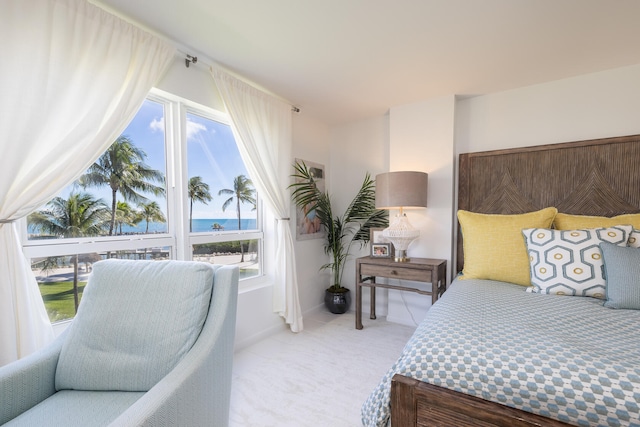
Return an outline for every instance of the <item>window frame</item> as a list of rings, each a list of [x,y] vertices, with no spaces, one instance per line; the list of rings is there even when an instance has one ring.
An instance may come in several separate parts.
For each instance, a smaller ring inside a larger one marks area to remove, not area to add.
[[[22,240],[23,253],[27,258],[56,257],[87,253],[142,249],[156,247],[170,247],[170,259],[185,260],[193,260],[193,245],[211,243],[245,240],[258,240],[258,275],[240,280],[240,291],[265,285],[268,281],[266,272],[271,270],[265,263],[265,259],[272,257],[265,256],[265,235],[271,235],[270,231],[265,231],[264,206],[256,190],[256,230],[230,230],[189,233],[188,215],[188,198],[186,191],[188,182],[187,155],[187,114],[194,114],[230,127],[228,114],[158,89],[154,88],[147,94],[145,99],[162,104],[164,108],[165,156],[165,169],[167,233],[52,239],[28,240],[27,217],[22,218],[18,223]],[[72,319],[55,322],[62,323]]]
[[[181,216],[185,219],[182,222],[184,240],[181,245],[185,255],[185,259],[192,259],[193,245],[202,244],[246,240],[258,240],[258,256],[259,270],[257,275],[241,280],[240,288],[244,288],[245,282],[248,286],[264,281],[265,272],[264,261],[264,237],[263,204],[256,189],[256,229],[252,230],[197,232],[189,232],[188,215],[188,198],[184,193]],[[169,100],[173,96],[178,114],[173,115],[181,120],[178,124],[180,139],[186,143],[179,144],[181,161],[179,163],[181,167],[179,178],[182,184],[178,187],[183,194],[188,184],[188,165],[186,128],[187,124],[187,114],[196,115],[222,124],[227,126],[231,126],[228,114],[216,110],[179,97],[168,95]]]

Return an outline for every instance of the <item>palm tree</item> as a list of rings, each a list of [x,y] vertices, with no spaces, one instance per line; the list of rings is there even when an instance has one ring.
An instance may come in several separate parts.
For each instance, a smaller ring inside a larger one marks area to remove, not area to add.
[[[234,180],[233,189],[221,189],[218,193],[218,195],[231,195],[223,204],[222,207],[223,212],[233,202],[235,197],[238,222],[238,230],[241,230],[241,208],[240,210],[241,203],[248,203],[256,207],[255,191],[252,187],[252,181],[243,175],[239,175]],[[240,241],[241,258],[241,262],[244,262],[244,253],[242,243]]]
[[[156,201],[152,201],[147,203],[143,203],[139,205],[140,210],[139,214],[146,222],[146,227],[145,234],[148,233],[149,223],[152,222],[159,222],[163,223],[167,221],[160,207]]]
[[[66,238],[74,238],[86,236],[96,236],[101,234],[109,222],[109,209],[102,200],[95,199],[90,193],[70,193],[68,200],[57,196],[47,204],[48,209],[36,212],[29,216],[29,222],[42,231],[57,236],[62,236]],[[74,269],[73,286],[75,308],[76,313],[79,305],[78,288],[78,254],[72,256]]]
[[[158,186],[153,183],[164,184],[164,174],[158,170],[152,169],[144,163],[147,154],[135,146],[133,142],[126,136],[122,135],[117,139],[87,171],[78,181],[83,188],[107,185],[111,188],[112,195],[111,214],[111,221],[109,227],[109,235],[113,235],[116,220],[117,200],[117,192],[121,193],[125,201],[131,201],[137,203],[142,203],[148,200],[142,193],[151,193],[157,196],[164,195],[165,191],[164,185]]]
[[[127,202],[118,201],[116,207],[116,229],[121,236],[122,234],[122,225],[135,226],[142,219],[132,208]]]
[[[375,209],[375,183],[367,172],[359,190],[342,215],[336,214],[333,209],[330,194],[319,189],[312,171],[304,162],[295,162],[294,167],[295,172],[292,176],[296,181],[288,187],[293,189],[292,198],[299,209],[307,209],[314,212],[326,234],[324,249],[325,253],[331,257],[331,262],[324,265],[320,269],[329,269],[332,273],[332,285],[328,288],[332,291],[338,291],[343,288],[341,284],[344,268],[352,246],[356,242],[360,242],[361,246],[369,241],[371,228],[388,227],[387,211]]]
[[[194,201],[206,204],[213,199],[209,191],[211,189],[207,183],[203,182],[201,176],[195,176],[189,179],[188,190],[188,196],[190,200],[190,210],[189,217],[190,233],[192,230],[192,215],[193,205]]]
[[[56,270],[59,266],[57,257],[47,257],[36,263],[40,265],[40,271],[48,277],[50,273]]]

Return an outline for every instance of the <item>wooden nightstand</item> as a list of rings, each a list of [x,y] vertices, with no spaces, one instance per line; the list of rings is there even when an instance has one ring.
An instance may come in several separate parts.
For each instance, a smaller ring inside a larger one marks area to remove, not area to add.
[[[366,256],[356,259],[356,329],[362,329],[362,286],[370,287],[371,302],[370,319],[376,319],[375,310],[375,297],[376,287],[415,292],[420,294],[432,296],[432,303],[435,303],[439,296],[446,291],[446,269],[447,261],[440,259],[412,258],[407,262],[396,262],[390,258],[382,258]],[[427,291],[412,287],[376,283],[376,277],[383,277],[387,278],[432,283],[432,291]]]

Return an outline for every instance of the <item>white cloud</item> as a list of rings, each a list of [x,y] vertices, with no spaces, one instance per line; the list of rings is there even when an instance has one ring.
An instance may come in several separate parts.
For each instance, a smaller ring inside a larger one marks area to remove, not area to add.
[[[202,124],[194,122],[188,119],[187,120],[187,127],[186,131],[188,140],[196,137],[202,132],[206,132],[207,130],[206,126]],[[164,116],[159,118],[154,118],[149,125],[149,128],[153,131],[157,131],[164,132]],[[212,131],[215,133],[215,130]]]
[[[189,140],[195,137],[201,132],[204,132],[208,129],[203,124],[197,123],[187,119],[187,139]]]
[[[162,118],[154,118],[150,124],[149,123],[149,128],[153,131],[157,131],[164,132],[164,117],[160,117]]]

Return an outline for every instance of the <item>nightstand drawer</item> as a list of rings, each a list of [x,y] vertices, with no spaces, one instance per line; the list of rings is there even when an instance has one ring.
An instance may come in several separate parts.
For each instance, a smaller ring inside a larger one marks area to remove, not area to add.
[[[361,264],[360,267],[361,271],[360,272],[362,276],[369,276],[384,277],[394,279],[410,280],[427,282],[431,282],[431,272],[423,268],[421,269],[408,268],[408,264],[400,264],[400,268],[392,266],[383,265]]]

